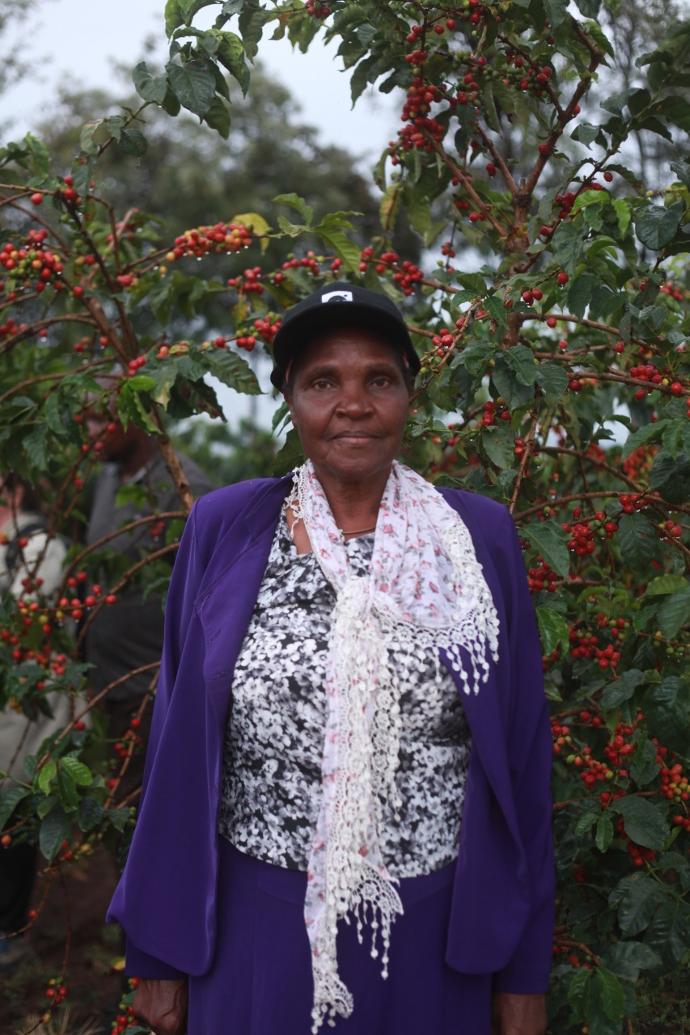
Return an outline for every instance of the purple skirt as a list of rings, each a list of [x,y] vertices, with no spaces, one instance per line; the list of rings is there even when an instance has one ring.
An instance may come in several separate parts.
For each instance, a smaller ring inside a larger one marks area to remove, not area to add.
[[[303,916],[306,875],[249,857],[219,838],[220,862],[218,893],[218,936],[213,964],[205,976],[189,978],[188,1035],[310,1035],[312,998],[311,956]],[[380,960],[370,958],[366,930],[363,945],[358,943],[354,924],[340,923],[338,937],[339,973],[354,996],[354,1011],[349,1019],[338,1018],[333,1028],[323,1024],[319,1034],[356,1035],[490,1035],[491,975],[464,975],[447,966],[444,957],[455,866],[451,865],[429,875],[401,880],[398,890],[405,910],[392,926],[389,977],[382,979]]]

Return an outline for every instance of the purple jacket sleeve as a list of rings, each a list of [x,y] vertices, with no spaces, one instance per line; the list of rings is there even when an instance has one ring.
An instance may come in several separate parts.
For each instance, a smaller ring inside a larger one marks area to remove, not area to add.
[[[142,789],[142,801],[145,796],[151,766],[155,756],[173,692],[176,674],[185,633],[190,623],[194,602],[203,572],[203,567],[199,558],[196,534],[196,520],[197,504],[195,504],[186,523],[175,560],[167,597],[165,612],[164,639],[160,672],[153,710],[151,729],[147,746],[145,768]],[[126,960],[125,971],[129,975],[147,979],[180,980],[187,976],[164,962],[141,951],[126,934]]]
[[[510,544],[509,642],[516,689],[509,726],[509,746],[516,812],[526,854],[532,899],[530,917],[517,948],[508,964],[496,977],[496,991],[519,994],[539,994],[547,991],[551,965],[555,902],[555,880],[552,835],[552,805],[551,794],[552,746],[548,706],[541,679],[529,678],[530,685],[522,684],[523,674],[542,671],[542,651],[522,553],[516,529],[511,517],[506,534]]]

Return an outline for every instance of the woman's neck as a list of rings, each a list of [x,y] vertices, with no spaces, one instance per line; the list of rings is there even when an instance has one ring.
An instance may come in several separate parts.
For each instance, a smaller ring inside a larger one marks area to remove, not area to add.
[[[345,534],[373,530],[377,521],[379,507],[390,473],[390,469],[381,471],[366,480],[352,481],[343,481],[317,469],[316,473],[323,488],[335,520],[336,526],[342,530]]]

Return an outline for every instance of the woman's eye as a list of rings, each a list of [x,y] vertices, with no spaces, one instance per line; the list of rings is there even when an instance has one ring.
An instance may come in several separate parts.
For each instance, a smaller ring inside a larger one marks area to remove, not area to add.
[[[312,382],[312,388],[318,390],[322,390],[327,389],[331,386],[332,382],[328,379],[324,378],[319,378]]]
[[[392,380],[386,375],[381,375],[376,377],[372,380],[372,384],[376,387],[382,387],[384,388],[389,386]]]

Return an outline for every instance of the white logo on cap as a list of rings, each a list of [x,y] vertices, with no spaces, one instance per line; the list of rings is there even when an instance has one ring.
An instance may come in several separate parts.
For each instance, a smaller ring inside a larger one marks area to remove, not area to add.
[[[322,303],[332,301],[353,302],[353,295],[351,291],[340,290],[336,290],[325,293],[321,297]]]

